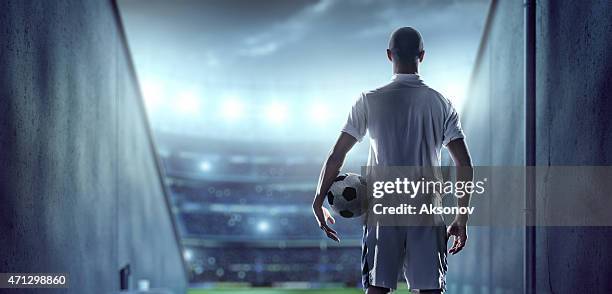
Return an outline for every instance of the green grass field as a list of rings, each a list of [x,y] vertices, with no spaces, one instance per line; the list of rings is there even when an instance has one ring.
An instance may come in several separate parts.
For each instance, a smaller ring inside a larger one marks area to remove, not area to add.
[[[227,288],[223,289],[190,289],[187,294],[257,294],[333,294],[359,294],[363,293],[361,289],[339,288],[311,289],[290,289],[268,288]]]
[[[322,288],[314,289],[288,288],[275,288],[255,287],[251,287],[246,283],[222,283],[214,288],[209,289],[193,288],[188,290],[187,294],[364,294],[363,290],[359,288],[347,288],[338,283],[334,284],[330,283]],[[398,283],[398,288],[395,293],[410,293],[405,283]]]

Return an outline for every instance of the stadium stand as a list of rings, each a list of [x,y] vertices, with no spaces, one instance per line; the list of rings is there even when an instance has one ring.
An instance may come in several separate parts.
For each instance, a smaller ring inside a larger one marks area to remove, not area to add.
[[[229,282],[246,283],[257,286],[264,286],[285,282],[315,281],[322,283],[341,283],[355,287],[360,280],[360,240],[362,232],[361,221],[357,219],[338,219],[334,226],[343,238],[339,245],[325,238],[315,223],[310,208],[319,168],[328,151],[301,143],[289,143],[280,145],[274,142],[258,142],[254,144],[239,144],[230,140],[193,140],[185,136],[161,134],[158,139],[161,143],[161,155],[166,171],[166,180],[172,195],[173,210],[178,221],[185,253],[185,258],[190,266],[192,283]],[[349,170],[359,172],[358,160],[347,164]]]

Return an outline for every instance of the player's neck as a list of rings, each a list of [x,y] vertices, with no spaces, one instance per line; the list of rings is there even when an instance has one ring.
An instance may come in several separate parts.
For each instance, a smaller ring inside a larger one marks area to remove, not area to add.
[[[418,65],[404,65],[394,64],[393,69],[393,74],[418,74]]]

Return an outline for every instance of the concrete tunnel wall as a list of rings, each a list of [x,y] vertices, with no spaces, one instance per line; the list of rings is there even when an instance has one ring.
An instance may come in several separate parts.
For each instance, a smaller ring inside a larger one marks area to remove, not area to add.
[[[111,1],[0,1],[0,140],[0,272],[52,272],[69,274],[70,289],[46,289],[44,293],[115,293],[120,289],[119,269],[130,264],[133,284],[139,279],[149,279],[152,288],[166,288],[178,293],[185,293],[187,279],[168,204],[163,188],[140,94],[115,3]],[[34,288],[18,293],[39,293]]]
[[[470,88],[463,108],[462,123],[474,165],[481,166],[520,166],[524,164],[525,126],[524,122],[523,75],[523,8],[522,1],[494,1],[491,5],[473,73]],[[448,288],[450,293],[522,293],[522,257],[523,231],[522,227],[482,226],[484,227],[470,227],[468,244],[462,253],[455,256],[449,256]],[[516,211],[522,210],[522,199],[497,199],[491,201],[504,201],[509,209]]]
[[[612,84],[610,80],[612,76],[612,3],[608,0],[567,1],[539,0],[537,5],[536,76],[536,121],[537,129],[536,160],[538,165],[581,165],[612,166]],[[586,293],[612,293],[612,253],[609,249],[612,242],[612,227],[544,227],[537,230],[537,278],[536,283],[539,293],[567,293],[575,291]],[[542,218],[560,208],[577,207],[589,200],[588,195],[578,195],[571,201],[558,201],[548,187],[538,187],[536,216]],[[609,207],[603,213],[612,213]]]
[[[612,3],[606,0],[580,1],[536,0],[536,165],[610,165],[612,161],[612,128],[610,90],[612,33]],[[493,1],[486,30],[484,34],[462,120],[475,165],[511,166],[524,165],[525,152],[524,55],[524,22],[522,1]],[[612,253],[606,249],[612,241],[612,229],[608,227],[538,227],[536,234],[536,293],[612,293]],[[470,244],[462,255],[450,258],[449,286],[456,285],[457,293],[522,293],[524,234],[523,228],[476,227],[471,229]],[[540,218],[558,207],[572,207],[581,201],[581,197],[560,202],[551,200],[555,195],[538,188],[536,213]],[[516,199],[514,209],[523,209],[523,199]]]

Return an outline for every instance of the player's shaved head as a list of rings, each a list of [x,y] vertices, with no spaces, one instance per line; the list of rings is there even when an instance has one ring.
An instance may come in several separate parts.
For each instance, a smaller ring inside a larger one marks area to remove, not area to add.
[[[392,52],[397,61],[403,63],[411,63],[415,62],[423,50],[423,43],[421,35],[417,30],[411,27],[402,27],[395,30],[390,36],[389,45],[388,49]]]

